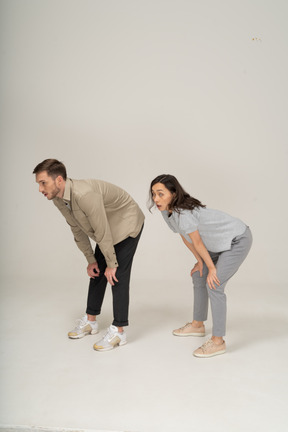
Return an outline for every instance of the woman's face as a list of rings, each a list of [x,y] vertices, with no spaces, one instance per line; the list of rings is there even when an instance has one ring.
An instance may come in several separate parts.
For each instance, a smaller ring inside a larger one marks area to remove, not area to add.
[[[169,205],[172,201],[173,195],[162,183],[156,183],[152,188],[152,198],[155,204],[160,211],[169,210]]]

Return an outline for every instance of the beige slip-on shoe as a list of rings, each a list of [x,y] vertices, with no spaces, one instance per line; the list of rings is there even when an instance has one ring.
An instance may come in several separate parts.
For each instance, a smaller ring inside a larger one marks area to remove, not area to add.
[[[214,343],[212,339],[209,339],[200,347],[193,352],[193,355],[197,357],[206,358],[222,354],[224,354],[226,350],[226,346],[225,341],[220,345]]]
[[[194,327],[193,328],[192,323],[187,323],[182,327],[178,329],[173,330],[173,335],[178,336],[205,336],[205,327],[203,326],[199,328]]]

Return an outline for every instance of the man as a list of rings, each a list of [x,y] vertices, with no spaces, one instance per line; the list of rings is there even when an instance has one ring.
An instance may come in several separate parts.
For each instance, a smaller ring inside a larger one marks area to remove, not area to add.
[[[107,281],[111,284],[113,297],[113,307],[114,319],[103,338],[94,345],[94,349],[102,352],[127,343],[127,339],[124,327],[128,325],[129,291],[130,276],[133,258],[143,229],[144,215],[137,204],[126,191],[116,186],[104,181],[92,179],[88,180],[73,180],[67,177],[65,165],[55,159],[46,159],[35,167],[33,172],[36,176],[36,181],[39,185],[39,191],[49,200],[53,200],[53,202],[63,215],[70,226],[77,246],[83,253],[88,261],[87,272],[90,280],[87,303],[86,315],[78,321],[76,327],[67,334],[72,339],[82,338],[86,335],[98,333],[98,323],[95,317],[100,314],[106,288]],[[96,242],[95,254],[93,253],[89,237]]]

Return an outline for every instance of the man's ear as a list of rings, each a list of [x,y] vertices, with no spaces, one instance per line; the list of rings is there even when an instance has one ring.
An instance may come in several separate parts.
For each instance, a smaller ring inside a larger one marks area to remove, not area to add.
[[[56,177],[56,183],[59,187],[63,182],[64,180],[62,176],[60,175]]]

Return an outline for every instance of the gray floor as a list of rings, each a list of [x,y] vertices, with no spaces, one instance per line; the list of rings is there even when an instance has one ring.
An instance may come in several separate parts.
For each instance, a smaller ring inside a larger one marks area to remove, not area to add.
[[[86,286],[80,281],[46,280],[45,284],[36,281],[5,281],[1,283],[1,403],[0,424],[2,428],[22,426],[35,431],[44,428],[141,432],[178,431],[184,432],[283,431],[288,426],[287,413],[288,392],[287,365],[288,345],[287,332],[288,326],[287,309],[288,291],[278,286],[239,287],[231,282],[228,291],[229,314],[228,318],[227,353],[210,359],[199,359],[192,356],[192,352],[205,338],[179,338],[172,336],[171,330],[191,320],[192,289],[184,281],[158,282],[134,280],[131,299],[130,325],[128,329],[129,344],[109,352],[100,353],[91,349],[98,335],[88,336],[80,340],[69,340],[66,335],[83,312],[86,299]],[[99,324],[102,331],[111,323],[111,294],[108,288]],[[207,333],[211,332],[211,319],[207,323]]]

